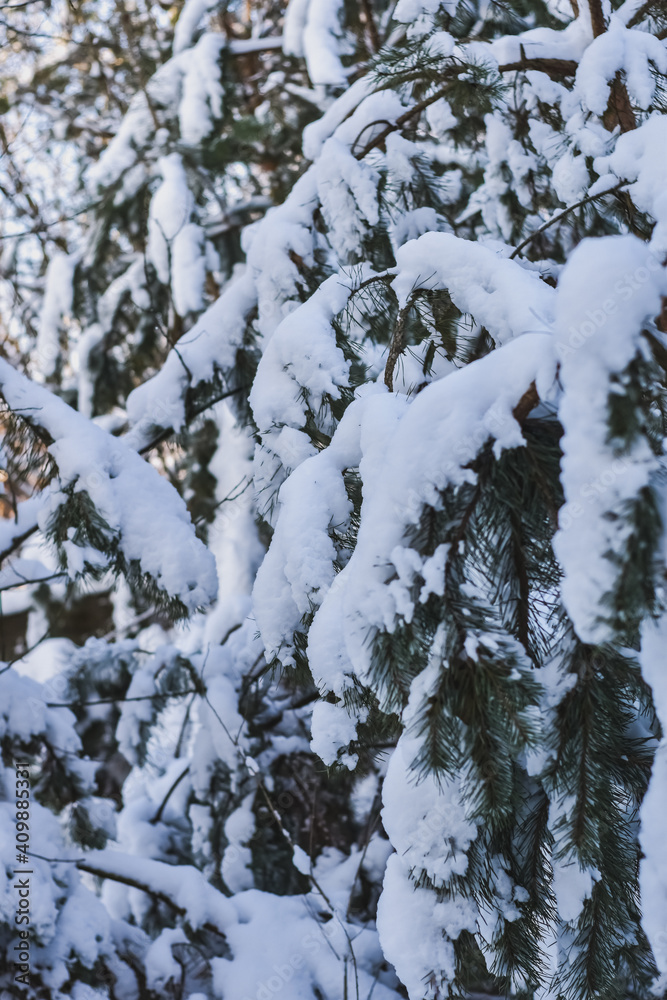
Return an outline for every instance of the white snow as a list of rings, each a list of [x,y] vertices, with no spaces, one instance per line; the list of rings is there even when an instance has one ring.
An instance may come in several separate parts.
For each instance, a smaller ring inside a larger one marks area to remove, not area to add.
[[[399,248],[396,255],[398,273],[392,284],[402,306],[416,288],[446,288],[453,301],[463,313],[471,313],[478,322],[486,327],[499,344],[521,334],[548,331],[553,323],[556,293],[534,273],[503,257],[481,244],[458,238],[452,234],[431,232]]]
[[[311,742],[311,748],[327,766],[334,764],[339,758],[339,751],[357,737],[356,721],[344,707],[321,700],[316,703],[313,710],[313,738]],[[358,758],[356,754],[343,754],[342,760],[351,771],[355,768]]]
[[[420,780],[412,766],[419,752],[421,741],[404,732],[391,756],[383,785],[383,825],[406,873],[423,870],[438,888],[446,886],[452,876],[465,874],[468,864],[467,851],[477,836],[477,825],[467,817],[463,797],[463,787],[460,781],[446,776],[424,775]],[[443,851],[443,843],[450,844],[450,850]]]
[[[541,399],[548,397],[555,369],[549,335],[525,334],[484,358],[426,387],[409,405],[390,394],[369,395],[350,405],[340,426],[359,426],[361,458],[358,464],[363,483],[364,497],[356,549],[321,602],[309,633],[309,659],[314,676],[323,688],[342,694],[345,673],[356,673],[365,681],[369,662],[369,632],[378,627],[393,630],[398,613],[396,592],[386,582],[391,576],[391,554],[402,542],[406,526],[417,521],[424,504],[436,502],[439,488],[474,481],[474,475],[467,466],[487,440],[494,440],[494,452],[522,445],[522,434],[511,412],[534,379]],[[320,455],[303,463],[303,476],[307,467],[320,461]],[[257,603],[258,620],[262,629],[261,602]],[[381,701],[384,693],[375,689]]]
[[[378,931],[383,952],[396,969],[399,977],[407,989],[410,1000],[433,1000],[442,994],[439,986],[454,978],[456,967],[455,954],[452,942],[465,930],[474,932],[476,928],[477,909],[472,901],[461,897],[440,902],[436,894],[428,889],[415,887],[402,863],[399,854],[393,854],[388,861],[381,896],[378,905]]]
[[[32,360],[37,373],[45,378],[53,376],[56,370],[61,356],[60,335],[61,320],[71,311],[73,295],[73,276],[77,261],[77,256],[58,252],[50,259],[45,278],[45,288],[39,318],[37,340]]]
[[[604,115],[609,99],[609,85],[618,72],[623,72],[629,96],[633,103],[646,110],[651,103],[655,92],[656,78],[651,68],[651,63],[663,75],[667,73],[667,50],[655,35],[636,29],[626,29],[620,18],[611,15],[608,30],[593,40],[581,57],[576,75],[575,88],[582,101],[583,106],[599,115]]]
[[[220,62],[221,54],[226,45],[225,35],[208,33],[203,35],[196,45],[182,56],[183,73],[182,94],[178,109],[178,115],[182,140],[188,145],[195,146],[210,133],[214,119],[222,118],[222,108],[223,89],[220,80]]]
[[[597,157],[593,167],[601,175],[601,181],[605,183],[610,175],[620,180],[630,181],[627,190],[635,205],[655,219],[656,225],[649,245],[656,255],[667,254],[667,172],[665,168],[664,155],[667,148],[667,117],[656,113],[634,130],[619,136],[614,149],[609,155]]]
[[[128,563],[135,561],[172,597],[177,597],[192,611],[216,597],[217,581],[213,557],[195,535],[185,505],[173,487],[124,443],[93,424],[45,389],[33,383],[0,358],[0,388],[10,406],[19,411],[26,406],[30,412],[39,412],[40,425],[51,435],[53,442],[49,449],[58,468],[60,491],[71,485],[75,491],[86,491],[118,542]],[[40,512],[40,526],[44,529],[48,520],[67,499],[66,494],[52,489],[47,504]]]
[[[200,312],[204,305],[203,295],[206,275],[205,238],[204,230],[194,223],[188,223],[180,229],[173,241],[171,258],[172,288],[175,309],[179,315],[184,316],[191,312]]]
[[[171,272],[170,254],[173,241],[190,220],[194,200],[189,188],[181,157],[175,152],[159,159],[158,168],[163,179],[152,198],[149,211],[148,227],[147,258],[155,267],[160,281],[164,284],[169,284]]]
[[[600,643],[611,636],[603,620],[604,597],[611,590],[618,572],[614,559],[622,554],[627,534],[626,520],[616,516],[649,482],[657,464],[647,440],[640,438],[623,451],[608,439],[608,409],[612,375],[622,373],[640,350],[642,325],[660,312],[661,294],[667,293],[667,278],[658,261],[645,244],[633,235],[584,240],[571,256],[561,276],[557,300],[556,349],[560,362],[560,378],[564,390],[558,412],[564,428],[562,470],[565,503],[559,514],[559,530],[554,539],[554,550],[564,572],[561,588],[564,605],[581,640]]]
[[[183,912],[192,928],[196,929],[209,924],[222,933],[236,920],[233,904],[210,884],[198,869],[191,866],[172,865],[145,857],[138,857],[110,849],[95,851],[86,853],[85,863],[97,871],[126,878],[168,898],[175,907]]]
[[[314,85],[345,86],[347,78],[340,57],[348,51],[341,27],[339,11],[342,5],[342,0],[291,0],[287,7],[284,28],[284,40],[283,47],[286,54],[305,58],[310,78]]]
[[[186,0],[180,12],[174,31],[173,52],[177,54],[191,45],[193,36],[206,13],[215,6],[216,0]]]

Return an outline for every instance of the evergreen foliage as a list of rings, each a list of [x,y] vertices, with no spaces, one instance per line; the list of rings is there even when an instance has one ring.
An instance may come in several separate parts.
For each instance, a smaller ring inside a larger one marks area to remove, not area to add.
[[[363,0],[180,0],[176,3],[32,0],[0,10],[1,201],[0,350],[0,747],[1,995],[50,1000],[262,1000],[280,994],[317,1000],[462,1000],[479,994],[516,1000],[643,1000],[667,995],[667,858],[662,837],[667,726],[665,512],[667,21],[662,3],[636,0]],[[15,849],[15,760],[30,764],[30,975],[14,968]]]

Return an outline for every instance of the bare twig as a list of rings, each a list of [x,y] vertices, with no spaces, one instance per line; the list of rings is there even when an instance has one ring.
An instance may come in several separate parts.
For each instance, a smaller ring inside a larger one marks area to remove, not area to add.
[[[624,188],[627,182],[623,181],[616,186],[594,195],[589,195],[558,213],[549,220],[535,230],[518,245],[509,257],[510,260],[515,258],[521,251],[526,246],[536,237],[573,211],[608,194],[614,193],[618,192]]]
[[[172,794],[189,772],[190,768],[188,765],[174,781],[165,795],[156,813],[150,821],[151,824],[157,824],[161,819],[164,810]]]
[[[106,704],[146,701],[164,698],[175,698],[200,693],[200,692],[190,689],[185,691],[164,693],[157,693],[150,695],[129,697],[123,696],[85,701],[59,702],[61,703],[46,702],[46,707],[51,708],[67,707],[71,708],[92,706]]]

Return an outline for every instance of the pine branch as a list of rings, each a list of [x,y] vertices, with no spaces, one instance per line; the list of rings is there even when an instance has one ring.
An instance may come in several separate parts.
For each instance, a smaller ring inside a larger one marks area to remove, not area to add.
[[[626,24],[626,28],[630,29],[634,27],[642,21],[644,17],[648,14],[655,5],[655,0],[647,0],[632,16]]]
[[[610,86],[610,94],[607,108],[603,116],[603,124],[609,131],[613,131],[618,125],[622,134],[637,128],[637,124],[626,86],[619,71],[617,72]]]
[[[400,129],[423,111],[448,93],[449,87],[445,86],[436,91],[428,97],[419,102],[396,119],[394,123],[388,123],[387,127],[365,145],[361,151],[353,154],[357,160],[362,160],[374,149],[382,146],[388,136],[395,131]],[[454,79],[470,69],[467,65],[448,67],[443,74],[446,79]],[[358,137],[352,145],[353,151],[358,141]],[[366,128],[370,127],[375,122],[369,124]]]

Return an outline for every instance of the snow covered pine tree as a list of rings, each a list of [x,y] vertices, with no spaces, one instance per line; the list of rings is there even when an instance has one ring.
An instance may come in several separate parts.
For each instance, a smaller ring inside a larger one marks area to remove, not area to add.
[[[667,797],[666,381],[667,377],[667,16],[664,0],[362,0],[273,0],[87,3],[35,0],[4,7],[1,309],[0,528],[3,664],[0,669],[1,996],[55,1000],[273,1000],[430,1000],[487,995],[543,1000],[643,1000],[667,995],[667,863],[662,808]],[[17,868],[30,867],[29,937],[19,938]],[[30,819],[17,795],[16,760],[30,765]]]

